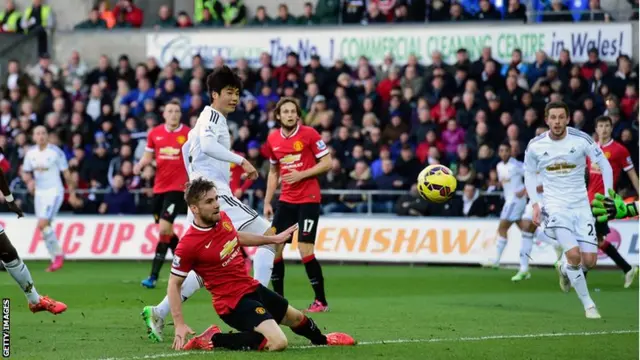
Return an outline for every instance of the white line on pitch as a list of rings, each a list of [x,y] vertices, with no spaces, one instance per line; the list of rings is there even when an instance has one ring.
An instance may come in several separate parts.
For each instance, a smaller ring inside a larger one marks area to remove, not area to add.
[[[499,335],[494,335],[474,337],[446,338],[416,339],[399,339],[370,341],[358,342],[357,346],[412,343],[427,343],[450,342],[475,342],[495,340],[534,339],[560,337],[571,337],[588,336],[609,335],[632,334],[638,333],[638,330],[614,330],[610,331],[584,332],[545,333],[529,334]],[[185,352],[163,353],[150,355],[127,357],[118,358],[114,357],[110,358],[102,358],[98,360],[134,360],[155,359],[200,355],[207,352],[200,352]],[[304,345],[300,346],[291,346],[287,350],[318,348],[326,348],[322,346]]]

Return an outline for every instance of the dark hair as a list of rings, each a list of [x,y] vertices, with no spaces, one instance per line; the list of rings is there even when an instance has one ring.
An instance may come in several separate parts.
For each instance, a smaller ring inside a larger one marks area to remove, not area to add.
[[[505,146],[510,150],[511,150],[511,146],[508,140],[503,140],[505,141],[501,142],[499,146]]]
[[[613,121],[612,120],[609,116],[603,115],[602,116],[598,116],[595,120],[596,127],[599,123],[603,122],[607,122],[610,125],[612,126],[613,125]]]
[[[568,118],[570,115],[569,108],[567,104],[561,101],[554,101],[556,102],[551,102],[546,105],[544,111],[545,117],[546,119],[549,115],[549,111],[553,109],[564,109],[567,116]]]
[[[197,178],[187,183],[184,198],[188,205],[193,205],[200,201],[205,194],[211,190],[216,188],[215,184],[211,181],[203,178]]]
[[[215,70],[207,77],[206,81],[207,87],[209,94],[214,93],[214,92],[220,94],[222,90],[226,87],[242,90],[242,81],[237,74],[232,71],[228,66],[225,65]]]
[[[180,101],[179,100],[174,98],[165,104],[165,108],[168,105],[175,105],[179,107],[181,110],[181,105],[182,105]]]
[[[296,112],[299,117],[302,116],[302,112],[301,108],[297,99],[292,97],[282,97],[277,103],[274,110],[274,114],[276,119],[279,120],[280,112],[282,106],[288,103],[292,103],[294,104],[296,108]]]

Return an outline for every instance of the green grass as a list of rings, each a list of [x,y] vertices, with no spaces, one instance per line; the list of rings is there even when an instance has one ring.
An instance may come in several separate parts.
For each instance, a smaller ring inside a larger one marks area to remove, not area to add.
[[[149,341],[139,314],[144,305],[157,303],[163,298],[165,283],[155,290],[143,289],[138,283],[148,272],[150,264],[131,262],[68,262],[60,273],[44,273],[45,263],[28,262],[38,290],[68,304],[70,309],[59,317],[44,313],[30,314],[24,297],[7,273],[0,275],[0,296],[12,298],[11,328],[13,359],[135,359],[179,356],[186,359],[244,359],[257,357],[287,359],[450,359],[559,359],[638,359],[638,286],[623,290],[621,272],[609,270],[592,271],[588,279],[592,294],[603,316],[603,320],[586,320],[575,293],[565,294],[559,290],[555,273],[552,269],[534,269],[532,279],[520,284],[511,283],[512,270],[490,270],[474,268],[386,266],[324,266],[331,312],[314,315],[316,322],[326,330],[348,332],[361,342],[417,338],[423,342],[367,344],[352,348],[299,348],[309,343],[286,330],[292,348],[283,353],[254,355],[228,352],[180,354],[171,350],[172,326],[165,328],[165,343],[154,344]],[[222,323],[213,311],[208,293],[202,290],[184,305],[186,321],[197,333],[212,323]],[[285,291],[292,305],[302,309],[312,301],[312,293],[302,266],[288,264]],[[536,335],[531,337],[463,339],[471,337],[507,336],[511,335]],[[577,333],[603,333],[589,336]],[[162,272],[168,274],[168,262]],[[616,331],[631,331],[631,333],[611,333]]]

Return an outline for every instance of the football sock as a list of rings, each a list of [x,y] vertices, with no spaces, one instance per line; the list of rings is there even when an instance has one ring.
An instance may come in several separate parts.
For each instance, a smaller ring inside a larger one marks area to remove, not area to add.
[[[326,306],[327,302],[325,294],[324,281],[321,267],[319,263],[314,254],[312,254],[302,259],[307,274],[312,287],[315,293],[315,299],[319,301]]]
[[[254,331],[246,331],[248,332],[232,333],[218,333],[213,335],[211,339],[214,348],[223,348],[231,350],[239,350],[243,351],[254,350],[262,350],[265,346],[268,340],[261,334]]]
[[[174,233],[173,233],[169,243],[169,249],[171,250],[172,254],[175,253],[176,248],[179,242],[179,237]]]
[[[506,247],[507,243],[507,239],[499,235],[498,234],[497,245],[497,255],[495,261],[496,264],[500,263],[501,257]]]
[[[580,265],[582,270],[585,277],[586,280],[589,270],[589,268],[583,264]]]
[[[278,258],[274,260],[273,271],[271,277],[271,281],[273,286],[273,290],[280,295],[284,297],[284,282],[285,270],[284,263],[282,258]]]
[[[533,245],[533,234],[528,232],[522,232],[522,240],[520,252],[520,267],[519,272],[527,272],[529,269],[529,265],[530,255]]]
[[[633,269],[628,262],[621,256],[616,248],[612,244],[606,241],[600,246],[604,253],[611,258],[615,263],[625,274]]]
[[[53,258],[57,256],[62,255],[62,250],[60,246],[56,235],[54,229],[50,226],[46,226],[42,231],[43,236],[45,244],[50,255]]]
[[[7,271],[19,285],[23,291],[28,300],[32,304],[36,304],[40,301],[40,297],[35,287],[30,273],[27,267],[21,259],[17,258],[12,261],[3,263]]]
[[[184,281],[181,288],[181,294],[182,302],[184,302],[189,298],[197,291],[205,285],[202,280],[194,271],[190,271]],[[155,308],[155,313],[159,318],[165,319],[170,312],[170,306],[168,296],[165,296],[163,300]]]
[[[267,287],[269,286],[269,282],[272,276],[272,272],[274,268],[275,250],[272,246],[262,246],[257,249],[253,259],[253,266],[254,278],[264,286]]]
[[[172,235],[160,234],[160,238],[157,244],[154,258],[152,264],[152,268],[151,272],[150,277],[154,279],[158,279],[160,271],[164,263],[170,244]]]
[[[296,334],[304,337],[310,340],[313,345],[327,345],[327,340],[325,335],[323,335],[321,331],[316,324],[311,318],[304,316],[302,321],[295,327],[291,327],[291,330]]]
[[[584,307],[586,309],[595,305],[593,301],[590,296],[585,276],[580,265],[571,265],[565,263],[563,266],[565,267],[564,271],[569,279]]]

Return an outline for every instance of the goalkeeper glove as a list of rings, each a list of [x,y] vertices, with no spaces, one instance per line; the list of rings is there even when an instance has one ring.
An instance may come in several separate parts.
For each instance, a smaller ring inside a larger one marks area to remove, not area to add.
[[[620,219],[628,217],[634,217],[638,215],[638,211],[636,203],[626,204],[622,198],[611,189],[609,189],[609,197],[605,197],[604,195],[597,193],[594,200],[592,202],[592,211],[598,222],[605,222],[612,219]]]

